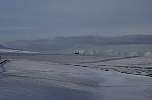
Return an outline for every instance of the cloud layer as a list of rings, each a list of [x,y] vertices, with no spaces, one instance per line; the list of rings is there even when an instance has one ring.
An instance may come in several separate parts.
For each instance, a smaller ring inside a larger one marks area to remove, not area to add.
[[[152,1],[150,0],[1,0],[0,3],[0,29],[1,41],[6,41],[20,39],[32,39],[50,37],[58,36],[85,35],[91,35],[95,34],[102,35],[113,35],[136,34],[152,34],[152,6],[151,7]]]

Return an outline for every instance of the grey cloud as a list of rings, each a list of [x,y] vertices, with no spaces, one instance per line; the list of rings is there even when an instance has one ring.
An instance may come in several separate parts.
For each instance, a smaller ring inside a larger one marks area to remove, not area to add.
[[[1,11],[0,18],[0,35],[6,37],[10,35],[17,39],[19,38],[22,39],[26,36],[26,37],[30,38],[30,36],[34,36],[38,38],[45,37],[50,37],[67,35],[82,35],[93,34],[97,33],[100,35],[115,35],[130,34],[139,33],[144,34],[149,33],[150,35],[152,31],[151,26],[152,28],[152,5],[151,7],[152,1],[150,0],[0,0],[0,13]]]
[[[7,31],[20,30],[33,29],[31,27],[27,27],[15,26],[10,26],[8,27],[0,27],[0,31]]]

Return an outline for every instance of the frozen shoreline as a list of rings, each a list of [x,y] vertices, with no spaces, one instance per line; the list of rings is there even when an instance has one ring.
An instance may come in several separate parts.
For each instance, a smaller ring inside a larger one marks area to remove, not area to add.
[[[111,61],[106,62],[92,63],[86,63],[81,65],[80,61],[87,61],[98,60],[102,58],[94,57],[92,58],[71,56],[69,57],[65,56],[61,57],[60,55],[57,56],[52,56],[49,58],[45,58],[42,60],[40,60],[44,58],[37,58],[37,56],[31,57],[23,57],[25,59],[20,59],[22,56],[18,58],[14,57],[9,57],[12,61],[5,66],[7,68],[7,72],[0,75],[1,81],[0,86],[1,92],[0,99],[5,100],[21,100],[19,99],[26,100],[51,100],[49,99],[58,100],[102,100],[141,100],[151,100],[152,96],[151,94],[152,90],[152,78],[150,77],[138,75],[124,74],[112,70],[106,71],[98,70],[104,67],[108,68],[104,65],[113,65],[117,66],[121,65],[140,64],[146,61],[147,65],[152,60],[149,58],[136,58]],[[91,68],[98,65],[99,68]],[[64,61],[57,61],[62,59]],[[49,56],[44,56],[47,57]]]

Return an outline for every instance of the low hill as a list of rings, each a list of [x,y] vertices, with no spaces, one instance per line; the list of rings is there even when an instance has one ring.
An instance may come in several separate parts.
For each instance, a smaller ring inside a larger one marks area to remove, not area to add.
[[[8,47],[23,50],[42,51],[53,51],[69,49],[83,48],[88,47],[86,48],[97,47],[101,47],[103,45],[118,45],[123,44],[121,45],[132,44],[152,44],[152,35],[126,35],[128,36],[111,37],[92,36],[87,36],[69,37],[58,37],[53,39],[49,39],[31,40],[22,40],[14,41],[6,43],[6,44]]]

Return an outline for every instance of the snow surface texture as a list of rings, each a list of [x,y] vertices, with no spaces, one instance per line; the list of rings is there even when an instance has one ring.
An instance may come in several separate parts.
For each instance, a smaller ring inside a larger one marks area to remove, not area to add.
[[[28,53],[26,54],[31,53],[29,54],[33,53],[37,53],[39,52],[26,51],[19,50],[11,49],[0,49],[0,53]]]
[[[29,57],[31,56],[22,57],[25,59],[21,59],[21,56],[17,58],[18,57],[10,57],[11,61],[5,65],[7,72],[0,74],[1,81],[0,84],[0,100],[151,100],[152,96],[152,78],[147,76],[139,75],[135,75],[122,73],[112,70],[107,71],[101,70],[97,67],[105,68],[107,66],[113,68],[114,66],[127,65],[132,65],[143,64],[145,67],[145,63],[149,65],[151,61],[151,58],[143,58],[143,57],[119,60],[115,60],[104,62],[96,62],[100,60],[98,57],[82,57],[76,56],[54,55],[50,56],[46,55],[47,56],[35,56]],[[80,60],[81,57],[81,62]],[[100,58],[103,59],[105,58]]]

